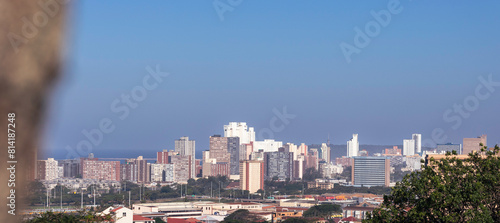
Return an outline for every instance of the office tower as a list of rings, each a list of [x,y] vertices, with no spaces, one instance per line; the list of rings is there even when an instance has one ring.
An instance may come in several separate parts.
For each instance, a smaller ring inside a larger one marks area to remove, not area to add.
[[[209,140],[210,158],[216,159],[216,162],[222,162],[229,163],[231,154],[228,151],[228,138],[226,137],[222,137],[219,135],[213,135],[215,136],[211,136]]]
[[[482,142],[483,146],[487,146],[487,135],[482,135],[476,138],[464,138],[463,141],[463,154],[467,155],[473,151],[480,151],[482,147],[480,145]]]
[[[438,153],[443,153],[455,151],[458,153],[456,154],[462,154],[462,144],[456,144],[448,143],[446,144],[437,144],[436,151]]]
[[[294,166],[293,169],[293,179],[299,180],[303,178],[304,169],[305,165],[305,156],[301,154],[297,156],[296,160],[293,161]]]
[[[182,137],[180,139],[176,140],[175,141],[175,151],[179,153],[180,155],[189,156],[191,157],[191,161],[190,161],[192,165],[190,167],[190,175],[192,179],[196,176],[194,162],[195,164],[195,141],[193,140],[189,140],[189,137]]]
[[[98,159],[94,157],[94,154],[93,153],[89,153],[88,157],[84,158],[86,157],[80,157],[80,176],[83,176],[83,161],[88,160],[92,160],[97,161]]]
[[[353,136],[351,140],[347,141],[347,157],[351,157],[358,156],[359,146],[358,138],[358,134],[353,134]]]
[[[412,139],[404,139],[403,142],[403,155],[406,156],[411,156],[415,154],[415,141]]]
[[[210,151],[203,151],[202,171],[202,176],[205,177],[212,176],[211,171],[211,165],[216,163],[216,159],[212,158],[210,158]]]
[[[250,156],[253,151],[253,142],[246,144],[241,144],[240,147],[240,161],[245,160],[250,160]]]
[[[293,153],[293,160],[297,160],[298,155],[300,155],[299,148],[298,146],[292,143],[287,143],[282,147],[285,148],[285,151]]]
[[[239,137],[227,137],[228,143],[228,151],[230,154],[230,175],[233,175],[233,178],[235,178],[239,179],[239,172],[240,174],[239,167],[240,156],[239,154],[240,150],[240,146]]]
[[[264,163],[261,161],[254,161],[246,160],[240,162],[240,190],[247,190],[251,193],[256,193],[260,189],[264,189]]]
[[[255,132],[253,127],[247,127],[247,124],[244,122],[230,122],[229,125],[224,125],[224,137],[239,137],[240,139],[240,144],[248,144],[254,141],[255,141]]]
[[[83,161],[82,169],[83,171],[82,179],[86,179],[109,180],[120,181],[120,161],[101,161],[93,159],[87,159]]]
[[[390,180],[390,161],[389,157],[363,157],[357,156],[353,157],[352,178],[352,184],[356,186],[389,186]]]
[[[292,179],[293,169],[293,154],[289,152],[284,152],[284,148],[280,148],[280,150],[276,152],[264,152],[264,172],[266,180],[272,180],[275,176],[281,181],[290,180]]]
[[[155,163],[150,165],[151,167],[151,182],[175,182],[174,169],[174,164],[165,164]]]
[[[168,164],[169,162],[168,157],[169,159],[169,155],[167,150],[166,149],[161,152],[157,152],[157,159],[156,163],[161,164]]]
[[[191,159],[192,161],[191,156],[187,155],[171,155],[170,159],[172,164],[174,164],[174,174],[175,182],[185,184],[190,178],[194,178],[191,175],[191,165],[192,167]]]
[[[330,163],[330,153],[331,149],[330,149],[329,145],[325,144],[327,143],[322,143],[320,150],[321,148],[321,159],[323,159],[326,163]]]
[[[255,141],[253,145],[254,152],[255,151],[262,150],[265,152],[274,152],[276,151],[283,146],[283,143],[280,141],[276,141],[273,139],[266,139],[263,141]]]
[[[76,159],[64,159],[66,160],[62,160],[58,161],[58,165],[63,167],[63,177],[69,178],[73,178],[78,176],[80,174],[80,170],[81,166],[80,165],[80,161]]]
[[[57,161],[52,158],[48,158],[47,160],[39,160],[37,161],[36,170],[36,179],[41,180],[53,180],[58,178],[58,161]]]
[[[301,143],[301,144],[298,148],[299,153],[303,154],[306,158],[308,154],[308,146],[304,144],[306,143]]]
[[[151,176],[150,169],[150,164],[146,161],[148,160],[144,160],[142,156],[139,156],[135,161],[136,166],[137,164],[137,174],[138,172],[137,178],[137,182],[140,183],[145,183],[150,182],[150,174]]]
[[[195,174],[196,174],[195,177],[202,177],[202,164],[201,159],[195,159],[195,171],[196,169]]]
[[[224,162],[218,162],[209,166],[212,168],[210,170],[211,176],[225,176],[229,178],[230,176],[230,163]]]
[[[421,153],[421,134],[412,134],[412,138],[415,142],[415,146],[414,153]]]
[[[318,163],[319,165],[319,157],[318,150],[316,149],[310,149],[306,158],[306,169],[313,168],[316,170],[320,169],[319,168]]]
[[[126,163],[122,164],[120,164],[120,179],[124,181],[138,182],[137,181],[138,172],[137,169],[137,165],[132,162],[134,161],[127,161]]]

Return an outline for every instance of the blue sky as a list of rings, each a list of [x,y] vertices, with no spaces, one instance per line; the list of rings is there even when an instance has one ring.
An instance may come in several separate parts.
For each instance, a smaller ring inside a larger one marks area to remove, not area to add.
[[[174,140],[186,135],[196,140],[197,152],[208,149],[208,136],[222,133],[222,126],[231,121],[245,121],[258,132],[270,127],[274,108],[296,115],[281,131],[274,132],[274,138],[281,141],[307,144],[324,142],[329,134],[333,144],[344,144],[354,133],[358,133],[361,144],[400,144],[413,133],[421,133],[423,139],[432,139],[433,129],[442,129],[446,139],[431,141],[461,143],[462,138],[488,134],[488,144],[500,143],[500,102],[500,86],[494,87],[492,92],[485,88],[481,91],[489,96],[477,105],[455,130],[451,128],[455,122],[446,121],[442,115],[454,106],[475,97],[475,89],[481,84],[480,77],[500,82],[500,25],[500,1],[484,1],[479,4],[468,1],[399,1],[400,13],[391,15],[390,22],[371,38],[369,44],[347,62],[339,46],[343,42],[354,45],[355,27],[365,30],[366,24],[376,21],[370,12],[388,10],[388,1],[242,1],[240,5],[230,6],[232,11],[225,12],[221,21],[211,1],[159,1],[148,4],[132,1],[82,1],[72,5],[68,26],[66,72],[54,91],[42,140],[45,157],[65,158],[68,154],[67,145],[75,150],[79,142],[86,139],[81,130],[98,129],[101,118],[109,118],[113,123],[114,131],[103,135],[102,141],[91,149],[97,156],[112,157],[155,156],[153,152],[174,147]],[[170,74],[156,89],[147,92],[146,98],[122,120],[110,108],[112,102],[141,84],[148,67],[157,67]]]

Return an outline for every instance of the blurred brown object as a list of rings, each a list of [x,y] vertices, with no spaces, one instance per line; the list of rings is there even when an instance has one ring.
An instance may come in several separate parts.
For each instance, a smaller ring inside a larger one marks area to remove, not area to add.
[[[22,208],[26,207],[23,199],[27,192],[26,186],[29,180],[35,179],[35,165],[37,154],[39,132],[43,119],[46,104],[51,87],[58,76],[61,65],[61,50],[63,42],[64,21],[67,1],[45,0],[0,0],[0,145],[1,151],[0,158],[0,219],[4,222],[21,222]],[[15,157],[17,161],[15,173],[15,187],[8,187],[8,182],[10,178],[8,159],[8,139],[7,135],[8,113],[15,113],[15,142],[16,150]],[[10,194],[10,189],[15,189],[15,217],[7,212],[11,209],[8,205],[10,199],[6,199]]]

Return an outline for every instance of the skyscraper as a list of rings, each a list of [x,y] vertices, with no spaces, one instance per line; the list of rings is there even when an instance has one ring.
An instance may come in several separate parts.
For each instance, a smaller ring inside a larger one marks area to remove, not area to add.
[[[286,179],[291,180],[293,176],[293,157],[292,153],[284,151],[284,148],[280,148],[280,150],[276,152],[264,152],[264,172],[266,180],[270,180],[276,177],[281,181],[285,181]]]
[[[330,150],[331,152],[329,145],[325,144],[327,143],[322,143],[321,148],[321,157],[326,163],[330,163]]]
[[[347,141],[347,157],[351,157],[358,156],[359,146],[358,138],[358,134],[353,134],[353,136],[351,140]]]
[[[415,140],[411,139],[404,139],[403,142],[403,155],[406,156],[413,156],[415,153]]]
[[[38,160],[36,166],[37,170],[36,175],[36,179],[43,180],[53,180],[58,178],[58,161],[53,158],[49,158],[46,160]]]
[[[157,162],[155,163],[162,164],[167,164],[169,163],[168,156],[169,158],[168,151],[166,149],[161,152],[157,152]]]
[[[421,134],[412,134],[412,138],[415,142],[415,153],[421,153]]]
[[[177,140],[175,140],[175,151],[182,155],[186,156],[190,156],[191,159],[190,164],[191,162],[189,173],[190,171],[190,176],[192,177],[196,176],[194,162],[195,164],[195,141],[193,140],[189,140],[189,137],[185,136]]]
[[[473,151],[480,151],[482,147],[480,145],[482,142],[483,146],[487,146],[487,135],[482,135],[476,138],[464,138],[463,141],[463,153],[461,153],[466,155]]]
[[[264,189],[264,163],[261,161],[250,161],[246,160],[240,162],[240,186],[241,190],[247,190],[251,193],[255,193],[260,189]]]
[[[230,122],[229,125],[224,125],[224,137],[238,137],[240,138],[239,142],[241,143],[239,144],[248,144],[251,142],[255,141],[255,132],[253,127],[248,127],[246,123],[244,122]]]
[[[389,186],[390,180],[390,157],[364,157],[358,156],[353,158],[352,177],[352,184],[358,186]]]
[[[239,175],[240,173],[239,168],[240,154],[239,156],[240,148],[240,141],[239,137],[227,137],[228,145],[228,151],[230,154],[230,175],[233,175],[233,178],[238,179],[239,179]]]

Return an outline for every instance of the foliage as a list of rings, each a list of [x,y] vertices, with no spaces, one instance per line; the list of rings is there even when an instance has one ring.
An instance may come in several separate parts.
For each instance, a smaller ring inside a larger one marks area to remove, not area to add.
[[[262,221],[263,219],[257,215],[250,213],[248,210],[244,209],[240,209],[238,210],[237,210],[225,218],[224,219],[223,223],[238,223],[253,222]]]
[[[396,184],[389,196],[385,196],[382,206],[374,211],[365,222],[482,222],[500,222],[500,150],[497,144],[493,150],[487,151],[485,146],[479,153],[471,153],[466,159],[461,160],[456,157],[456,152],[448,153],[445,159],[435,160],[431,158],[427,166],[420,172],[414,172],[404,177],[403,181]]]
[[[337,213],[341,213],[342,211],[341,207],[339,205],[327,204],[320,204],[322,205],[317,205],[313,206],[303,213],[304,218],[305,217],[319,217],[323,218],[328,219],[334,214]]]
[[[93,212],[85,212],[67,213],[63,213],[45,212],[38,217],[25,221],[28,223],[62,223],[85,222],[111,222],[113,219],[113,215],[97,215]]]
[[[160,218],[160,217],[155,217],[154,219],[155,223],[167,223]]]
[[[320,172],[314,168],[311,167],[306,169],[303,174],[303,180],[306,181],[314,181],[315,179],[322,178],[322,176]]]

